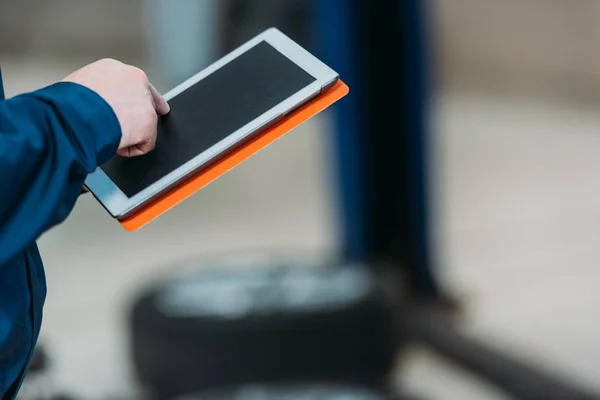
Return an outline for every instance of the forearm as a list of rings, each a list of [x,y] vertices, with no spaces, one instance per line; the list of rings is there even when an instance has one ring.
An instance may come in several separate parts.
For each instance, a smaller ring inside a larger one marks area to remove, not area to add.
[[[64,220],[71,211],[80,192],[87,174],[106,161],[116,152],[121,133],[118,121],[109,105],[91,90],[72,83],[60,83],[41,90],[0,102],[0,265],[23,249],[48,229]]]

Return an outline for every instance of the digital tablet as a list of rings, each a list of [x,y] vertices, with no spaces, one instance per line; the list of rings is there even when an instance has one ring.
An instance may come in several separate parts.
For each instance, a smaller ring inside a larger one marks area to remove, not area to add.
[[[275,28],[271,28],[246,43],[164,95],[172,110],[168,115],[159,117],[156,148],[146,155],[127,158],[116,155],[87,177],[85,184],[90,191],[113,217],[122,219],[174,186],[225,155],[230,151],[319,94],[338,80],[338,74],[296,43]]]

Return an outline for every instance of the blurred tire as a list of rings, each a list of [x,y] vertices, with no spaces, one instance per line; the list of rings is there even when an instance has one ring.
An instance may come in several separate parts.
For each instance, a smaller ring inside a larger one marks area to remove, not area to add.
[[[311,263],[274,259],[267,256],[240,256],[196,263],[184,273],[149,290],[134,303],[131,320],[133,360],[140,382],[159,397],[171,396],[210,388],[250,383],[318,381],[342,382],[377,387],[383,385],[395,362],[395,341],[391,311],[375,276],[362,265],[337,265],[330,263]]]
[[[352,386],[333,385],[323,384],[304,384],[306,385],[277,386],[252,385],[206,392],[196,394],[179,398],[178,400],[289,400],[391,400],[391,397],[375,391],[363,388]]]

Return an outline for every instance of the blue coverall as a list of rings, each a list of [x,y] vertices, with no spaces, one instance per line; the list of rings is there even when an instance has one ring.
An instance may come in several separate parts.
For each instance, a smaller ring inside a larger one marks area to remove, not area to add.
[[[43,265],[35,241],[45,231],[64,220],[75,205],[86,176],[114,155],[121,138],[121,130],[118,120],[111,107],[96,93],[75,83],[58,83],[40,90],[5,100],[0,70],[0,400],[14,399],[27,369],[40,330],[46,287]]]

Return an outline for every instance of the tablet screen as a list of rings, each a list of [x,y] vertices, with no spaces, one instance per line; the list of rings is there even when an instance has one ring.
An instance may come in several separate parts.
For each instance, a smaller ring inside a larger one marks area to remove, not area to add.
[[[143,156],[128,158],[116,156],[100,167],[127,197],[131,197],[167,175],[179,167],[310,84],[317,80],[266,42],[262,42],[257,45],[169,101],[172,110],[169,115],[159,118],[158,133],[156,148],[151,152]]]

